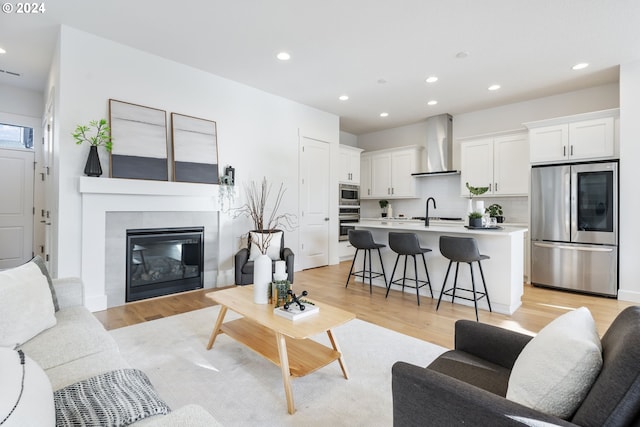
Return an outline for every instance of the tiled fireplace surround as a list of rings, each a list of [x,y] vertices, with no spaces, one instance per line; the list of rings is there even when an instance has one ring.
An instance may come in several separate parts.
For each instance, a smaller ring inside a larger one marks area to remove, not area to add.
[[[218,270],[219,226],[218,187],[214,185],[137,180],[85,177],[80,177],[79,189],[82,197],[82,252],[81,275],[85,288],[85,304],[92,312],[125,304],[125,280],[126,230],[142,228],[205,226],[204,288],[215,287]]]

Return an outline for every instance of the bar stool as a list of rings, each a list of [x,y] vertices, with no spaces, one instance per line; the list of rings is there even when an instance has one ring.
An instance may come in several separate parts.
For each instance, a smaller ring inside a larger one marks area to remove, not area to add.
[[[386,247],[386,245],[377,243],[374,242],[371,232],[367,230],[349,230],[348,235],[349,241],[356,250],[345,287],[348,287],[349,281],[351,276],[362,277],[364,283],[368,272],[370,289],[370,293],[372,293],[372,278],[376,278],[382,276],[386,285],[386,277],[380,251],[380,248]],[[374,248],[378,251],[382,273],[372,271],[371,260],[371,252]],[[361,271],[353,272],[354,266],[359,250],[364,250],[363,267]],[[369,269],[366,268],[367,254],[369,258]]]
[[[476,240],[473,238],[468,238],[441,236],[439,244],[441,254],[446,258],[450,260],[436,308],[437,312],[443,295],[452,296],[452,304],[456,296],[456,290],[472,292],[473,298],[458,296],[459,298],[474,302],[476,318],[478,322],[478,308],[477,301],[485,297],[490,311],[492,311],[489,297],[481,264],[481,260],[489,259],[491,257],[479,253]],[[470,268],[472,289],[457,288],[458,267],[460,262],[467,263]],[[477,261],[480,269],[484,292],[476,291],[472,263]],[[453,287],[449,289],[445,290],[447,279],[453,262],[457,263]]]
[[[397,253],[396,259],[391,277],[387,287],[386,296],[388,296],[391,285],[402,285],[403,293],[405,286],[416,289],[417,304],[420,305],[419,290],[422,287],[428,285],[432,299],[433,294],[426,262],[424,254],[433,250],[420,247],[416,233],[409,233],[389,232],[388,236],[390,249]],[[404,284],[407,279],[406,273],[407,267],[407,259],[410,255],[413,258],[415,279],[409,279],[415,281],[415,286],[408,285]],[[418,279],[416,255],[421,255],[422,257],[427,279],[426,281]],[[403,277],[394,281],[393,279],[400,256],[404,256],[404,270]]]

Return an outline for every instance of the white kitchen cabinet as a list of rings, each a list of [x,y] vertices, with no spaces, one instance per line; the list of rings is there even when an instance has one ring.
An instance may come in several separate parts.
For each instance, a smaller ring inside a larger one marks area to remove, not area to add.
[[[535,122],[524,124],[529,128],[530,144],[530,163],[547,163],[616,158],[618,154],[616,128],[616,121],[619,114],[619,109],[609,110]]]
[[[360,184],[360,176],[361,160],[360,160],[362,149],[349,146],[341,145],[339,152],[339,165],[340,169],[339,178],[339,183],[344,183],[358,185]]]
[[[487,136],[471,139],[467,139],[461,143],[461,196],[469,197],[469,192],[466,186],[467,181],[470,186],[490,188],[484,195],[503,196],[519,196],[528,194],[529,170],[529,158],[528,139],[526,131],[516,133]]]
[[[420,163],[421,147],[413,146],[394,149],[375,151],[364,153],[361,158],[361,182],[368,185],[361,185],[361,198],[377,199],[410,198],[416,197],[415,190],[415,178],[410,175],[419,171]]]

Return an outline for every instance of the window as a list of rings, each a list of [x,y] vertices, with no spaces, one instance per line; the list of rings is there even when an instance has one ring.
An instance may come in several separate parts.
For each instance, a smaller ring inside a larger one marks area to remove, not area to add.
[[[0,148],[20,148],[33,149],[33,128],[25,127],[0,123]]]

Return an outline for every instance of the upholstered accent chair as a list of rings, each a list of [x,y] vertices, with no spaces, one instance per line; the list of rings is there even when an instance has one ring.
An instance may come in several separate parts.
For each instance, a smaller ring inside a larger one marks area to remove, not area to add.
[[[235,256],[235,285],[245,285],[253,283],[254,261],[253,261],[257,248],[254,243],[252,248],[252,237],[261,232],[253,230],[249,234],[247,247],[240,249]],[[277,233],[280,235],[272,237],[267,254],[272,260],[272,271],[275,271],[275,262],[279,260],[286,261],[287,280],[292,283],[294,278],[294,254],[291,249],[285,247],[284,234],[283,230],[269,230],[269,233]]]
[[[455,326],[455,349],[444,353],[425,368],[397,361],[392,368],[392,385],[394,426],[457,425],[497,426],[548,425],[573,426],[640,426],[640,307],[628,307],[620,313],[600,340],[602,364],[595,373],[594,383],[585,389],[586,397],[574,403],[576,408],[568,417],[560,418],[507,399],[510,376],[519,356],[533,337],[490,325],[464,320],[458,321]],[[542,374],[548,369],[551,364],[542,366]]]

